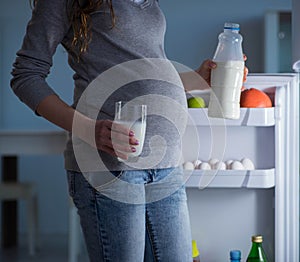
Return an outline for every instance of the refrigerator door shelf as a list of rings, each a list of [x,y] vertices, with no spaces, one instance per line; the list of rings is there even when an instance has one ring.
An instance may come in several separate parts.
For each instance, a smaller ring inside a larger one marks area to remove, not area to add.
[[[187,179],[186,183],[186,187],[191,188],[197,188],[201,189],[210,188],[256,188],[254,189],[263,188],[271,188],[275,186],[275,168],[269,169],[245,170],[204,170],[184,171],[185,175]]]
[[[208,117],[207,112],[208,108],[192,108],[188,109],[189,117],[188,125],[201,126],[261,126],[259,127],[267,126],[271,126],[275,125],[275,111],[274,107],[270,108],[240,108],[240,118],[235,120],[227,119],[216,118],[212,118]]]

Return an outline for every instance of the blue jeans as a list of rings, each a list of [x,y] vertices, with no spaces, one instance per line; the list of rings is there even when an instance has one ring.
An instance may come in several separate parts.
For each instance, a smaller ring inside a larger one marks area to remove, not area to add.
[[[167,262],[192,262],[190,224],[182,168],[168,168],[166,169],[113,172],[115,178],[96,189],[88,182],[89,176],[78,172],[68,171],[69,192],[78,210],[87,248],[91,262],[109,261],[114,262],[152,262],[156,261]],[[138,185],[137,190],[132,190],[131,185]]]

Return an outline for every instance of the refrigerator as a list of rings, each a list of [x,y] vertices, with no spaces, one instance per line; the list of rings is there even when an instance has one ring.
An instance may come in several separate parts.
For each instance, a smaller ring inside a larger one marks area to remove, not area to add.
[[[185,162],[193,162],[198,159],[207,162],[212,159],[226,160],[240,160],[244,158],[250,159],[254,164],[255,170],[213,170],[185,169],[187,193],[193,239],[197,241],[201,261],[208,262],[230,261],[229,256],[230,250],[239,249],[242,253],[242,261],[246,261],[247,256],[251,247],[251,236],[259,234],[263,236],[263,245],[269,261],[282,262],[299,262],[299,75],[296,73],[262,74],[250,74],[245,84],[246,88],[257,88],[267,93],[272,100],[273,106],[269,108],[241,108],[240,119],[234,120],[211,118],[207,117],[207,108],[190,108],[188,125],[183,137],[183,157]],[[192,95],[200,95],[208,103],[210,91],[192,91]]]

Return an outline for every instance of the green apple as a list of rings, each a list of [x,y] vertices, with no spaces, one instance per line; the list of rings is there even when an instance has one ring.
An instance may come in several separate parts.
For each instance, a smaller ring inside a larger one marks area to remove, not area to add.
[[[199,96],[197,96],[189,98],[187,102],[188,102],[188,107],[191,108],[205,108],[206,106],[205,102],[203,98]]]

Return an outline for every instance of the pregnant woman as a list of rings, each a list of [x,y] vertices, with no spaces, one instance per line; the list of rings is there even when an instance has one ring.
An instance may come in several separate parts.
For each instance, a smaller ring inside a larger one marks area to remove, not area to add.
[[[204,61],[197,71],[178,75],[167,59],[164,49],[164,38],[166,27],[165,19],[157,0],[34,0],[32,16],[27,26],[24,40],[13,65],[11,86],[16,95],[37,114],[69,132],[69,137],[64,154],[70,194],[77,207],[89,255],[91,261],[135,262],[148,261],[172,261],[185,262],[192,261],[191,236],[183,174],[180,167],[181,145],[181,132],[173,122],[174,115],[169,105],[173,103],[178,108],[186,108],[185,88],[207,88],[211,69],[216,65],[209,60]],[[140,160],[135,163],[126,163],[127,153],[136,151],[136,146],[140,143],[131,129],[114,122],[114,106],[117,101],[139,101],[147,105],[147,125],[145,139]],[[58,45],[62,45],[68,54],[68,62],[74,73],[74,92],[72,105],[65,104],[46,80],[52,65],[52,59]],[[200,81],[195,75],[203,77],[204,81]],[[157,78],[152,77],[157,72]]]

